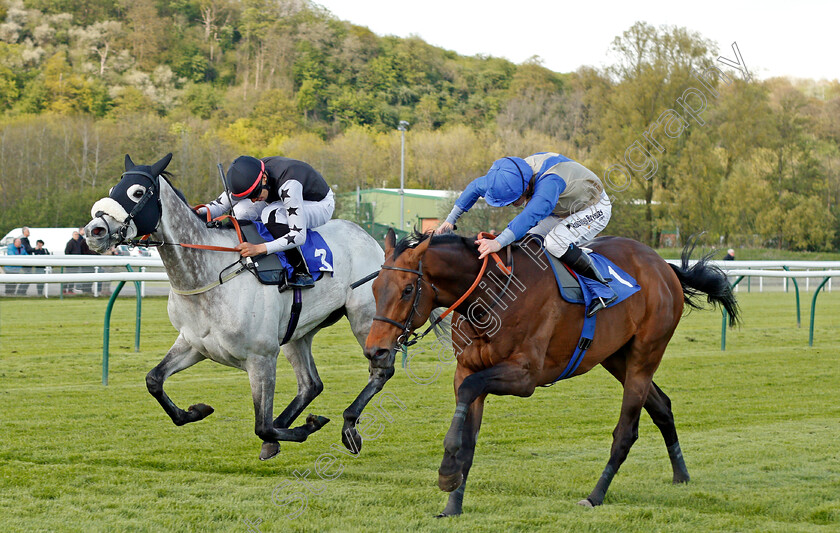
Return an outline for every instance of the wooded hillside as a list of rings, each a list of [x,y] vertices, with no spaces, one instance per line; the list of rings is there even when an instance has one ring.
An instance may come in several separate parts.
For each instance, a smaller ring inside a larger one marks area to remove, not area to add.
[[[343,21],[306,0],[6,0],[0,3],[0,206],[0,234],[16,226],[76,226],[89,220],[89,206],[117,181],[126,151],[137,161],[151,162],[171,150],[176,183],[194,203],[210,200],[221,189],[214,165],[242,154],[292,156],[312,163],[340,193],[359,188],[399,185],[399,120],[408,120],[406,186],[460,189],[502,155],[525,156],[537,151],[558,151],[587,165],[600,175],[618,163],[628,169],[626,179],[609,174],[616,205],[608,231],[656,243],[661,232],[679,231],[683,236],[705,230],[714,242],[816,250],[837,249],[840,236],[840,83],[775,79],[760,81],[727,68],[725,80],[711,76],[705,88],[693,74],[721,64],[717,56],[734,57],[696,33],[673,27],[655,28],[640,21],[613,41],[610,67],[559,74],[542,67],[538,58],[519,65],[498,58],[461,56],[413,38],[384,37]],[[703,91],[706,104],[701,116],[689,117],[677,103],[692,86]],[[643,135],[659,124],[658,134]]]

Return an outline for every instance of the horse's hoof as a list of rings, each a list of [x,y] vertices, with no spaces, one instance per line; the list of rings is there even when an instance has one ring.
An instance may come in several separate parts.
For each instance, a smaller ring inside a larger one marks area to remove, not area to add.
[[[261,461],[269,460],[279,454],[280,450],[279,442],[263,442],[261,450],[259,457]]]
[[[327,424],[331,420],[324,416],[309,414],[306,420],[306,425],[311,427],[311,431],[314,432],[320,429]]]
[[[436,515],[435,514],[435,518],[445,518],[453,516],[459,516],[460,514],[461,513],[453,514],[448,514],[445,512],[441,512],[440,514]]]
[[[673,483],[675,485],[680,484],[687,483],[691,480],[687,473],[683,476],[674,476]]]
[[[356,427],[345,427],[342,433],[342,443],[348,450],[354,454],[359,454],[362,447],[362,437],[355,428]]]
[[[188,408],[188,412],[195,413],[196,418],[192,421],[197,421],[207,417],[214,412],[214,408],[208,405],[200,403],[192,405]]]
[[[576,503],[578,505],[589,508],[594,508],[594,504],[588,499],[584,499]]]
[[[447,475],[439,474],[439,488],[443,491],[447,492],[451,492],[459,488],[463,482],[463,473],[459,471],[451,475]]]

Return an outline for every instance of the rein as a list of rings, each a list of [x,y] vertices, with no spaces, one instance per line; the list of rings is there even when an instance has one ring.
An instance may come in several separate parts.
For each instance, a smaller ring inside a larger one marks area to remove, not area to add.
[[[484,257],[479,273],[467,291],[443,313],[431,323],[429,327],[420,334],[412,333],[411,328],[411,323],[417,311],[420,299],[421,289],[421,284],[423,280],[422,259],[419,263],[417,270],[382,265],[382,269],[400,271],[412,273],[418,275],[415,285],[415,296],[410,313],[403,324],[384,316],[374,316],[373,319],[391,324],[403,330],[402,334],[397,338],[397,344],[404,350],[408,347],[417,343],[430,332],[450,313],[464,302],[474,291],[479,285],[487,267],[489,257],[492,256],[500,270],[508,276],[508,283],[513,275],[512,268],[508,268],[497,254],[494,252]],[[478,239],[495,239],[494,235],[486,232],[482,232],[478,234]],[[428,282],[437,295],[438,291],[434,285]],[[508,246],[508,253],[512,263],[512,255]],[[409,339],[410,334],[414,336]]]
[[[143,247],[168,245],[173,246],[180,246],[186,248],[198,249],[211,251],[234,252],[239,252],[236,248],[211,245],[184,243],[173,243],[161,241],[153,241],[149,239],[149,235],[145,235],[137,239],[125,240],[123,241],[135,246],[145,246]],[[226,219],[230,219],[236,231],[240,243],[244,242],[239,223],[237,219],[229,215],[225,215],[212,219],[208,208],[207,215],[207,222],[221,222]],[[199,204],[195,209],[206,206]]]

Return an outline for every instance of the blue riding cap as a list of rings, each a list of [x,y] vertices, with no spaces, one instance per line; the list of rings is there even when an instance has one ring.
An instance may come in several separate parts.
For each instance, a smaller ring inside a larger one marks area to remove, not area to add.
[[[533,172],[530,166],[524,159],[516,157],[506,157],[495,161],[484,178],[486,186],[485,201],[494,208],[508,205],[520,198],[525,191]]]

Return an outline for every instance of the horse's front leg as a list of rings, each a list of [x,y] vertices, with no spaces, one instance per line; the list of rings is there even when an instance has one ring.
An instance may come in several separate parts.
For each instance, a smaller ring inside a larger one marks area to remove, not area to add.
[[[246,366],[252,391],[252,395],[255,409],[255,433],[264,441],[260,455],[260,460],[267,460],[278,454],[280,449],[279,441],[286,441],[303,442],[312,433],[318,430],[326,423],[322,417],[309,416],[305,424],[293,429],[275,428],[273,422],[273,398],[275,390],[276,368],[276,356],[272,357],[253,356],[247,361]]]
[[[167,354],[159,364],[147,374],[146,379],[147,387],[150,393],[160,404],[175,424],[179,426],[200,420],[213,413],[213,408],[208,405],[199,403],[189,407],[188,412],[181,409],[168,397],[163,388],[164,381],[172,375],[191,366],[206,358],[188,343],[180,334],[176,341]]]
[[[466,373],[460,365],[456,373],[456,393],[457,401],[456,410],[449,429],[444,439],[445,454],[439,470],[439,486],[443,491],[452,492],[462,484],[463,454],[458,454],[466,443],[464,436],[465,421],[471,405],[478,397],[486,394],[528,396],[534,393],[536,382],[528,370],[530,366],[525,359],[514,356],[490,368],[466,376],[458,387],[459,374]]]
[[[453,483],[458,482],[460,486],[450,493],[446,507],[437,517],[439,518],[458,515],[462,514],[462,506],[467,478],[472,464],[476,446],[478,433],[480,429],[486,395],[481,395],[471,404],[465,420],[463,441],[457,457],[448,456],[445,451],[444,462],[451,461],[456,465],[461,464],[460,481],[457,475],[452,476]]]
[[[369,366],[370,379],[368,383],[349,407],[343,413],[344,421],[342,432],[342,442],[347,449],[356,454],[360,452],[363,439],[356,428],[356,424],[363,411],[372,398],[381,391],[385,384],[395,373],[394,365],[395,351],[391,350],[388,355],[380,359],[372,359]]]

